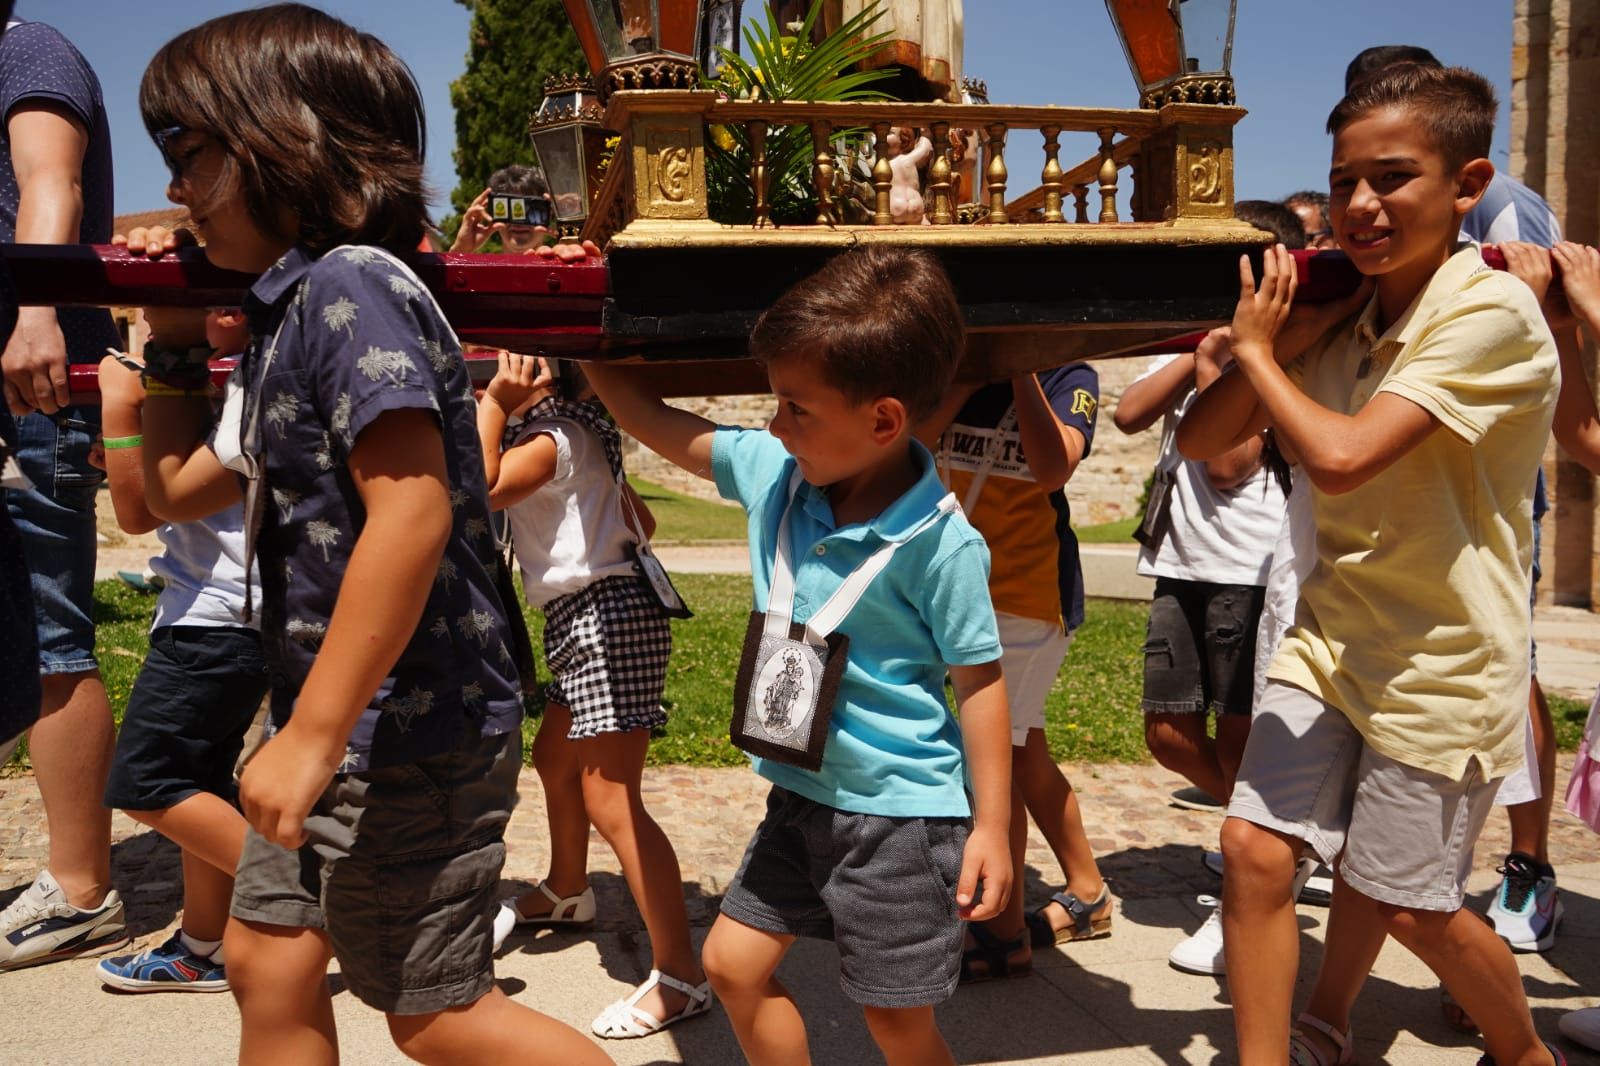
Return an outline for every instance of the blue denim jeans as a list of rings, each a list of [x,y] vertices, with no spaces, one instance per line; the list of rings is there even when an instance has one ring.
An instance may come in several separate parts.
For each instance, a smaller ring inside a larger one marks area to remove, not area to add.
[[[39,647],[39,672],[46,675],[83,673],[96,669],[93,588],[96,549],[95,496],[105,474],[87,463],[89,450],[101,427],[98,407],[69,407],[50,417],[36,412],[18,420],[17,462],[35,486],[30,490],[5,490],[7,510],[20,535],[31,582]]]
[[[6,695],[0,699],[0,765],[8,759],[7,744],[31,726],[39,713],[40,696],[37,647],[31,587],[20,536],[8,512],[0,512],[0,691]],[[17,440],[17,430],[9,412],[0,404],[0,438],[12,446]]]

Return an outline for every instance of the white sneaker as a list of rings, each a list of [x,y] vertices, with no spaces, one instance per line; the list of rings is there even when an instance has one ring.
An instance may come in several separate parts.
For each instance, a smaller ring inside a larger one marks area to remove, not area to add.
[[[1224,975],[1226,971],[1221,913],[1221,901],[1214,897],[1202,895],[1197,898],[1201,904],[1212,907],[1211,913],[1196,933],[1177,944],[1169,955],[1169,964],[1182,971],[1202,975]]]
[[[1199,903],[1213,907],[1212,912],[1197,932],[1177,945],[1169,954],[1169,963],[1179,970],[1195,974],[1220,976],[1226,973],[1220,899],[1209,896],[1199,896]],[[1318,863],[1313,857],[1298,861],[1292,888],[1292,898],[1297,898]]]
[[[1600,1006],[1567,1011],[1558,1021],[1559,1032],[1570,1040],[1587,1048],[1600,1051]]]
[[[81,909],[72,906],[52,874],[45,870],[40,872],[33,883],[0,913],[0,971],[17,969],[75,957],[101,954],[130,942],[125,926],[123,905],[117,892],[110,889],[99,908]]]

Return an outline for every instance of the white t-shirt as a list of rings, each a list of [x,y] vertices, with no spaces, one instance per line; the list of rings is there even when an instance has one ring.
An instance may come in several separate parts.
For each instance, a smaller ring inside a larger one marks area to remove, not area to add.
[[[522,571],[525,595],[531,604],[542,607],[551,600],[579,590],[603,578],[636,572],[629,548],[637,541],[624,520],[620,489],[612,473],[602,442],[591,432],[568,420],[544,419],[524,424],[517,432],[513,443],[520,444],[539,434],[548,434],[556,444],[557,464],[553,478],[529,496],[507,508],[516,559]]]
[[[1287,631],[1294,623],[1300,585],[1316,565],[1316,529],[1311,497],[1312,489],[1309,476],[1296,467],[1278,538],[1272,555],[1263,608],[1258,625],[1256,646],[1254,704],[1258,704],[1266,685],[1266,672]]]
[[[1174,471],[1168,528],[1157,549],[1142,547],[1137,570],[1141,575],[1223,584],[1266,585],[1273,549],[1284,518],[1284,496],[1274,476],[1264,464],[1243,483],[1225,492],[1212,488],[1203,463],[1183,459],[1176,449],[1175,427],[1197,393],[1190,388],[1163,420],[1163,449],[1156,466]],[[1144,380],[1179,356],[1156,356],[1139,380]]]
[[[152,628],[175,625],[259,628],[257,620],[244,621],[246,569],[242,505],[237,504],[204,519],[161,526],[156,532],[166,551],[150,560],[150,568],[166,582],[159,596]]]

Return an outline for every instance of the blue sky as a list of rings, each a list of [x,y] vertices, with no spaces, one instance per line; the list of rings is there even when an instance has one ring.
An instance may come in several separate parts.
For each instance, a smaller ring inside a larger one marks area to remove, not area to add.
[[[1325,188],[1328,146],[1322,123],[1341,92],[1343,67],[1357,51],[1372,44],[1405,43],[1426,45],[1447,62],[1473,67],[1491,79],[1503,101],[1492,160],[1502,168],[1507,162],[1512,0],[1240,0],[1233,63],[1241,104],[1251,111],[1236,131],[1236,184],[1239,198],[1278,198],[1301,187]],[[1101,0],[966,0],[966,74],[986,80],[994,103],[1132,106],[1137,95]],[[165,171],[138,118],[137,88],[145,63],[162,42],[197,21],[254,4],[221,0],[16,0],[17,16],[55,24],[84,52],[100,76],[110,111],[116,157],[118,212],[128,212],[164,206]],[[452,0],[324,0],[323,8],[383,38],[411,66],[424,92],[429,121],[429,175],[440,211],[456,181],[450,154],[455,132],[447,85],[463,68],[470,19],[467,10]],[[1017,144],[1011,153],[1011,192],[1030,188],[1042,155],[1030,144]],[[1092,152],[1091,140],[1063,141],[1063,163],[1084,158]],[[530,86],[529,109],[537,106],[537,89]]]

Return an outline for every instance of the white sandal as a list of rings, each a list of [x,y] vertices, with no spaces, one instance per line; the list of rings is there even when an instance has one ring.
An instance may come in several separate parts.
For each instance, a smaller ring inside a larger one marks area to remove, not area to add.
[[[514,929],[521,927],[538,927],[562,925],[586,925],[594,920],[597,909],[595,896],[592,887],[586,887],[581,894],[559,898],[542,880],[534,887],[552,903],[552,909],[548,913],[532,916],[524,916],[513,899],[503,901],[493,921],[493,950],[498,951]]]
[[[652,968],[647,979],[626,998],[615,1001],[596,1017],[590,1028],[595,1035],[607,1039],[624,1039],[648,1036],[680,1021],[709,1011],[713,998],[709,981],[693,986]],[[638,1007],[637,1002],[658,985],[663,985],[686,996],[688,1001],[678,1013],[664,1019],[658,1019]]]
[[[1292,1029],[1289,1050],[1289,1060],[1292,1066],[1347,1066],[1356,1062],[1352,1040],[1352,1030],[1341,1032],[1325,1021],[1303,1012],[1296,1019],[1296,1028]],[[1335,1057],[1330,1060],[1320,1047],[1308,1039],[1299,1027],[1311,1029],[1327,1039],[1336,1048]]]

